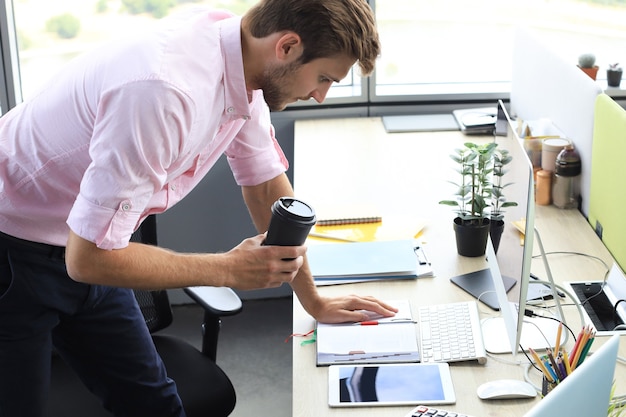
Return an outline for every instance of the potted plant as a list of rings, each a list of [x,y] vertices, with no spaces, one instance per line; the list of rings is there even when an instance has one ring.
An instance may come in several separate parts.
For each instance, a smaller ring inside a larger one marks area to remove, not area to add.
[[[594,54],[590,53],[584,53],[579,56],[578,61],[578,67],[590,77],[594,80],[596,80],[597,72],[599,67],[595,63],[596,58]]]
[[[489,234],[491,197],[492,191],[492,178],[494,158],[494,154],[497,144],[493,142],[480,145],[470,142],[466,142],[463,148],[458,149],[450,156],[459,166],[458,171],[461,175],[460,183],[450,182],[457,187],[454,200],[443,200],[438,203],[454,207],[457,216],[454,220],[454,226],[458,255],[474,257],[484,255]]]
[[[517,206],[517,202],[507,201],[504,193],[504,189],[513,183],[504,183],[503,178],[507,171],[504,167],[512,161],[512,157],[507,149],[495,149],[493,156],[494,161],[493,166],[493,183],[491,193],[490,231],[490,235],[495,252],[497,253],[500,241],[504,228],[504,208],[511,207]]]
[[[608,86],[613,87],[619,87],[621,82],[622,76],[622,72],[623,72],[621,67],[619,67],[619,63],[613,63],[615,64],[610,64],[607,70],[607,82]]]

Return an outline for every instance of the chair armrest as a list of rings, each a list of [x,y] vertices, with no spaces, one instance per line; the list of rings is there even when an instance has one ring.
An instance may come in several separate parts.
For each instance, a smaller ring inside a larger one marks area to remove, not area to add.
[[[238,314],[242,309],[242,303],[240,298],[231,288],[225,287],[197,286],[199,287],[188,287],[184,289],[185,293],[212,315],[219,316],[228,316]]]

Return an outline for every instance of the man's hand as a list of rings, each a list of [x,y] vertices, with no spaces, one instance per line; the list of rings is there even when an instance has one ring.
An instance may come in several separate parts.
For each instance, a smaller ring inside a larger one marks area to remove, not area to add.
[[[312,315],[320,322],[329,323],[355,322],[367,320],[372,316],[363,311],[376,313],[384,317],[391,317],[395,315],[398,310],[392,306],[382,302],[371,296],[364,296],[351,295],[347,296],[331,298],[327,297],[321,297]]]
[[[285,246],[261,245],[266,237],[262,234],[245,240],[237,246],[223,255],[229,260],[229,271],[226,286],[242,290],[276,287],[285,282],[289,283],[293,281],[304,261],[306,246]]]

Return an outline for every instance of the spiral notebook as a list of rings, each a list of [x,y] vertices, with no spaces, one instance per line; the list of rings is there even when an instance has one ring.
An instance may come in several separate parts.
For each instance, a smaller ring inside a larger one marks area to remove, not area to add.
[[[316,225],[321,226],[329,226],[355,224],[375,223],[383,221],[378,208],[374,205],[359,203],[361,204],[347,205],[345,203],[340,206],[326,207],[315,207],[317,220]]]

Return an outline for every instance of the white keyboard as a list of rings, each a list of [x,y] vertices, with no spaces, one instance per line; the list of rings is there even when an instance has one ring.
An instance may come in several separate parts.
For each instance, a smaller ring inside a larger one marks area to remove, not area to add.
[[[486,353],[483,342],[477,304],[474,300],[466,302],[448,303],[420,307],[418,320],[420,337],[421,362],[453,362],[477,360],[481,364],[486,363]]]

